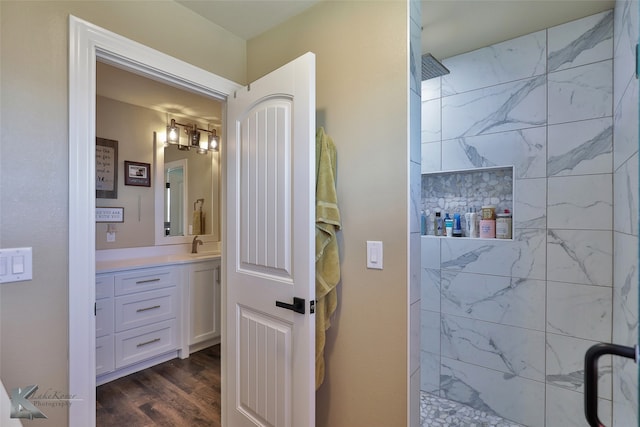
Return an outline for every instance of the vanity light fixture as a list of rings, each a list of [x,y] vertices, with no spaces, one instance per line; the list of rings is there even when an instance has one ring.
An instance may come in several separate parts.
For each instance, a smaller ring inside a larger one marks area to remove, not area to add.
[[[218,137],[215,129],[204,129],[200,128],[195,124],[185,124],[177,122],[172,118],[167,128],[167,134],[166,141],[168,144],[177,145],[179,150],[183,150],[186,151],[192,148],[196,149],[199,154],[205,154],[211,151],[218,151],[219,147],[219,137]],[[180,137],[180,126],[182,126],[187,136],[186,141],[183,142]],[[208,138],[201,138],[201,134],[205,132],[208,134]]]

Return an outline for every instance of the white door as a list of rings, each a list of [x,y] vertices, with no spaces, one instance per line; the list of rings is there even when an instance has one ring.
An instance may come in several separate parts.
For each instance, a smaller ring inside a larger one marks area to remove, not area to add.
[[[315,426],[315,318],[310,309],[315,296],[315,254],[314,237],[315,193],[315,54],[308,53],[242,89],[228,99],[227,178],[227,217],[225,251],[226,285],[226,343],[225,350],[226,425],[230,427],[255,426],[310,427]],[[300,302],[301,314],[285,307],[294,303],[294,298]]]

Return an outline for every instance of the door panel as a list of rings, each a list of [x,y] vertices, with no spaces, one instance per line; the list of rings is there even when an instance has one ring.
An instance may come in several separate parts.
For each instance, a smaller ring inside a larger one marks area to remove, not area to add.
[[[275,275],[292,282],[291,271],[291,189],[289,176],[291,172],[291,128],[292,98],[277,96],[262,100],[249,111],[246,116],[240,119],[240,147],[241,169],[239,174],[240,182],[240,208],[241,222],[239,226],[241,249],[240,268],[246,273]]]
[[[239,408],[245,415],[254,419],[258,425],[274,426],[283,425],[292,425],[290,408],[282,405],[278,397],[283,397],[282,402],[291,402],[291,389],[289,385],[292,377],[290,357],[291,353],[292,325],[264,315],[245,307],[241,307],[238,312],[240,329],[239,334],[240,339],[238,352],[240,365],[238,370],[239,394]]]
[[[227,185],[225,260],[227,286],[225,339],[226,387],[225,417],[227,425],[236,427],[253,426],[313,427],[315,423],[315,318],[309,307],[315,296],[314,208],[315,200],[315,56],[308,53],[240,90],[228,100],[228,134],[226,151]],[[305,299],[304,314],[286,308],[295,298]]]

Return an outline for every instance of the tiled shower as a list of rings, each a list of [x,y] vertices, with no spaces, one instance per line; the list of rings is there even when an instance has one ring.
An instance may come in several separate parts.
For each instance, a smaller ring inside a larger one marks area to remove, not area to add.
[[[451,74],[422,83],[422,179],[449,186],[451,173],[491,171],[499,167],[513,167],[513,240],[421,237],[421,389],[528,426],[583,426],[583,356],[588,347],[600,341],[634,346],[638,341],[638,87],[634,63],[638,31],[638,1],[617,1],[615,9],[444,60]],[[599,389],[600,418],[609,426],[637,426],[637,367],[632,361],[603,359]],[[432,214],[435,202],[443,212],[453,213],[453,203],[445,197],[439,199],[424,188],[421,208]]]

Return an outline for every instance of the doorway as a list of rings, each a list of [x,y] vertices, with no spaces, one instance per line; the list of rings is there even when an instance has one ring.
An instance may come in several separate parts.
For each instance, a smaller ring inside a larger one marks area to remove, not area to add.
[[[159,411],[168,414],[183,413],[174,417],[185,420],[205,406],[209,408],[196,418],[219,423],[220,413],[220,397],[203,395],[203,403],[190,399],[190,394],[179,392],[185,387],[181,381],[170,382],[150,375],[162,365],[168,373],[192,372],[193,364],[185,359],[210,346],[220,347],[220,274],[219,261],[200,259],[196,263],[190,254],[191,246],[185,239],[204,243],[197,252],[203,257],[219,253],[219,221],[220,151],[208,148],[214,132],[223,136],[222,114],[224,103],[218,99],[186,91],[98,61],[96,68],[96,134],[114,144],[115,170],[120,169],[112,182],[113,191],[96,193],[96,206],[107,208],[119,207],[124,210],[124,221],[117,223],[96,223],[96,258],[97,288],[96,341],[97,425],[117,425],[111,414],[123,410],[148,421]],[[153,298],[154,304],[145,303],[134,312],[130,293],[108,290],[124,275],[144,271],[130,268],[130,257],[141,258],[138,267],[149,267],[149,260],[158,255],[176,253],[181,257],[162,265],[175,273],[167,284],[170,288],[158,287],[136,295],[141,304],[147,298]],[[149,164],[155,171],[149,187],[128,185],[121,177],[126,159]],[[196,388],[204,388],[210,378],[209,390],[220,392],[220,367],[218,356],[215,365],[208,368]],[[183,125],[172,142],[166,141],[168,125],[174,123]],[[149,387],[149,396],[137,390],[141,383],[128,377],[133,371]],[[127,346],[128,337],[145,333],[135,350]],[[100,175],[107,172],[99,152],[95,170]],[[176,406],[166,405],[166,397],[174,391]],[[106,259],[120,260],[112,267],[105,264]],[[138,395],[130,402],[124,395]],[[182,266],[175,261],[194,261]],[[158,392],[153,400],[151,390]],[[199,137],[194,147],[194,137]]]
[[[98,60],[148,77],[167,84],[224,101],[239,85],[113,33],[71,16],[70,21],[70,51],[75,53],[71,55],[69,70],[70,82],[69,138],[69,198],[70,202],[69,221],[69,392],[82,398],[69,409],[70,426],[95,426],[95,319],[93,315],[95,288],[86,284],[95,282],[95,145],[88,141],[95,141],[96,135],[95,105],[96,93],[95,71]],[[226,199],[223,189],[221,200]]]

